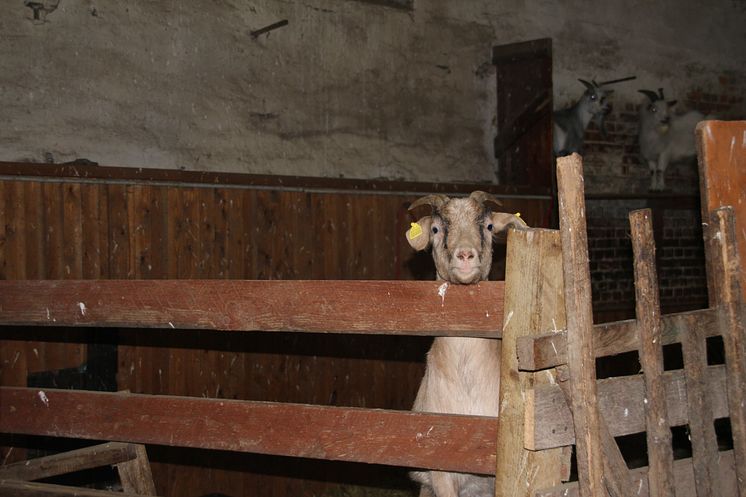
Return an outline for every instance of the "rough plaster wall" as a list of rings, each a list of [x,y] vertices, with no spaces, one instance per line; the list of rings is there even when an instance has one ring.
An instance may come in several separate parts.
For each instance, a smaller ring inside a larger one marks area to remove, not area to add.
[[[636,73],[640,84],[617,88],[619,101],[638,101],[637,87],[666,86],[672,96],[693,86],[711,89],[724,72],[744,81],[746,66],[741,52],[746,43],[744,2],[724,0],[708,5],[692,0],[680,2],[638,2],[623,7],[614,2],[487,1],[416,0],[410,12],[350,0],[264,1],[221,0],[211,1],[118,2],[98,0],[63,0],[43,23],[34,23],[22,0],[0,1],[0,160],[43,160],[48,152],[59,162],[83,157],[103,164],[247,172],[439,181],[493,181],[495,163],[492,153],[495,78],[489,62],[492,45],[549,36],[554,39],[556,107],[567,103],[581,91],[575,77],[607,79]],[[289,25],[253,40],[248,32],[286,18]]]

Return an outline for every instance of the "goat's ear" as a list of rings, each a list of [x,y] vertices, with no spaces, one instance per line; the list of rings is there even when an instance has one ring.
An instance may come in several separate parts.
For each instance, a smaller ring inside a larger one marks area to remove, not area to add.
[[[520,218],[518,214],[512,214],[501,212],[493,212],[489,215],[493,226],[492,231],[494,233],[498,233],[504,230],[510,226],[520,230],[524,230],[529,228],[527,224]]]
[[[671,100],[673,101],[668,101],[667,103],[669,107],[673,107],[675,104],[676,106],[677,100]]]
[[[411,227],[407,231],[405,237],[412,248],[418,251],[424,250],[429,246],[431,239],[432,216],[426,216],[421,218],[415,223],[411,223]]]

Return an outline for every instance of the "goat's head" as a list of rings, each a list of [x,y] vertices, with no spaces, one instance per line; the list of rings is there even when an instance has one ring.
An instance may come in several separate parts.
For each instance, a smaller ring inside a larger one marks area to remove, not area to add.
[[[594,80],[590,82],[582,79],[578,79],[586,88],[586,90],[581,98],[581,103],[586,107],[587,111],[594,116],[602,116],[608,114],[611,110],[611,105],[608,98],[613,92],[613,90],[605,89]]]
[[[650,90],[637,90],[648,98],[649,102],[645,103],[641,108],[641,113],[644,118],[656,123],[659,126],[668,126],[672,115],[672,108],[677,102],[676,100],[666,101],[662,88],[658,88],[658,93]]]
[[[487,279],[492,263],[492,248],[493,236],[511,225],[522,229],[528,227],[517,215],[492,211],[491,206],[498,206],[502,203],[493,195],[480,191],[474,191],[466,198],[451,198],[442,194],[435,194],[422,197],[411,204],[410,210],[422,205],[429,205],[432,209],[432,213],[419,219],[406,233],[407,240],[415,250],[424,250],[432,246],[432,253],[439,279],[458,284],[470,284]]]

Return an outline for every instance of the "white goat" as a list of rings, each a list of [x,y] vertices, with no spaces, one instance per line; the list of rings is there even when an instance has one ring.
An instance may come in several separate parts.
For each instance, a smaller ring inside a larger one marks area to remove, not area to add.
[[[665,171],[670,163],[696,156],[695,137],[696,124],[706,118],[698,111],[691,111],[682,115],[673,115],[671,108],[676,104],[676,100],[666,101],[661,87],[658,94],[649,90],[638,90],[648,97],[649,101],[640,107],[639,142],[641,156],[649,165],[651,177],[650,191],[661,191],[665,189]]]
[[[603,124],[603,118],[611,110],[607,98],[614,91],[606,89],[594,81],[590,82],[580,79],[578,80],[587,88],[580,99],[571,107],[553,112],[553,152],[556,157],[569,155],[573,153],[582,153],[585,131],[591,120],[596,119],[600,130],[605,136],[605,130]]]
[[[407,232],[406,239],[415,250],[423,250],[431,246],[438,279],[453,284],[474,284],[487,279],[492,263],[492,236],[512,225],[523,229],[527,226],[518,216],[489,210],[488,203],[501,205],[494,196],[477,190],[467,198],[453,199],[441,194],[422,197],[411,205],[410,210],[422,205],[432,206],[432,214],[421,218]],[[413,406],[414,411],[497,416],[499,411],[500,341],[492,339],[452,337],[438,337],[434,341],[427,357],[426,371]],[[421,484],[420,496],[451,497],[494,497],[494,478],[476,475],[435,471],[411,472],[412,478]]]

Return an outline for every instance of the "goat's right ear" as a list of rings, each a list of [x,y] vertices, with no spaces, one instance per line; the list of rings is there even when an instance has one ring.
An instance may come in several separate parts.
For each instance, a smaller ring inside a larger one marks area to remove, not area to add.
[[[411,227],[406,233],[406,238],[411,247],[416,250],[419,251],[426,249],[429,245],[431,240],[431,236],[432,216],[426,216],[421,218],[415,223],[411,223]]]
[[[501,212],[494,212],[490,214],[491,221],[493,225],[492,233],[498,233],[511,226],[519,230],[525,230],[530,227],[519,217],[519,214],[512,214]]]

